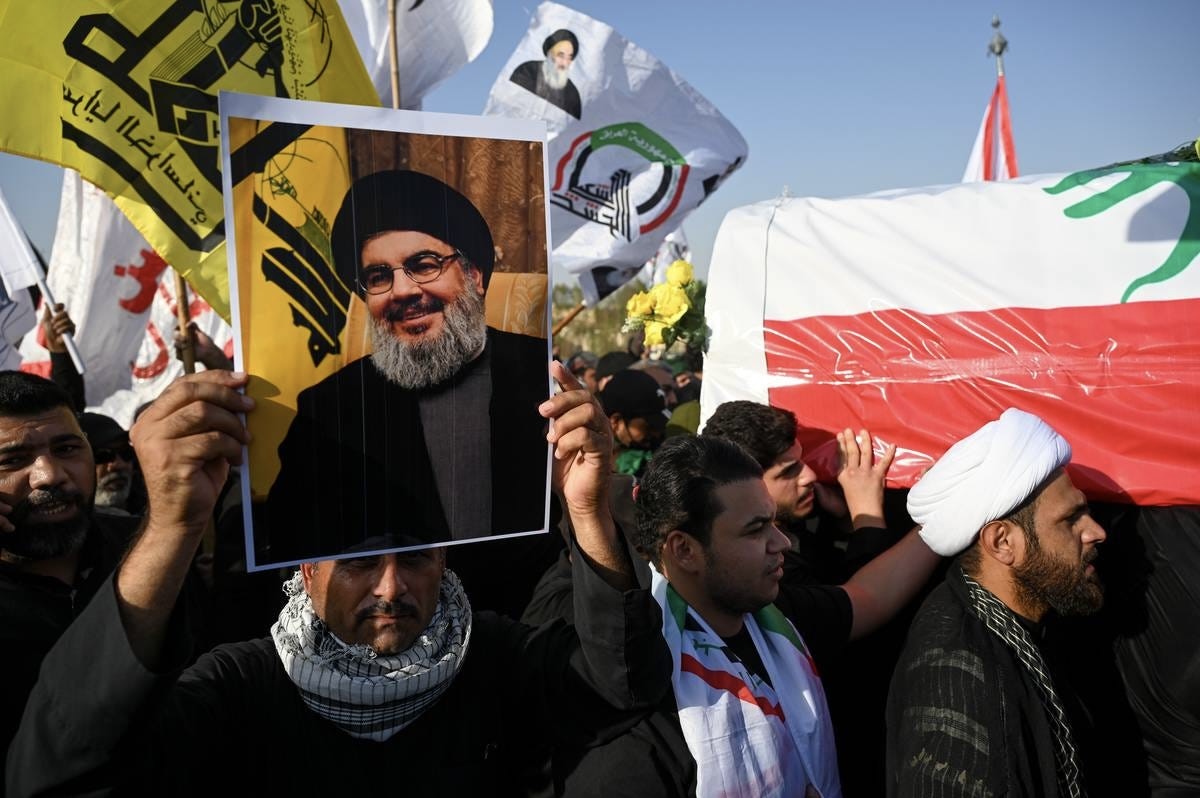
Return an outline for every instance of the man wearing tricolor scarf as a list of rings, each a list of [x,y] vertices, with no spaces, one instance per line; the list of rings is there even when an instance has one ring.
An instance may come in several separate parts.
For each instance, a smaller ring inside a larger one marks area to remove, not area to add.
[[[607,509],[612,433],[597,401],[557,362],[551,373],[566,389],[535,408],[553,424],[547,438],[554,448],[554,481],[571,519],[576,625],[550,624],[534,629],[487,612],[472,612],[468,597],[438,548],[366,555],[304,565],[287,586],[289,600],[267,638],[218,647],[185,669],[188,629],[177,599],[230,465],[239,462],[248,436],[239,414],[253,411],[253,401],[242,394],[247,376],[209,370],[175,382],[142,416],[130,435],[146,474],[149,510],[139,538],[112,578],[48,656],[9,757],[8,794],[212,795],[227,792],[261,795],[521,795],[517,774],[525,770],[530,753],[554,740],[585,746],[619,733],[662,698],[669,685],[669,662],[659,634],[660,618],[648,591],[638,589],[632,566]]]
[[[887,620],[922,584],[938,559],[914,532],[840,586],[798,585],[784,580],[783,561],[791,542],[775,525],[776,503],[764,485],[762,468],[740,447],[723,439],[680,436],[661,446],[638,488],[635,546],[652,564],[652,592],[662,611],[662,632],[673,657],[672,693],[650,716],[625,735],[586,758],[567,785],[567,795],[728,797],[795,796],[835,798],[841,791],[833,733],[816,662],[835,654],[849,638],[863,635]]]
[[[949,449],[909,493],[908,508],[929,547],[946,556],[961,555],[944,583],[930,595],[913,623],[890,688],[888,714],[889,796],[944,796],[1007,795],[1077,797],[1087,794],[1077,731],[1080,714],[1065,681],[1046,651],[1044,622],[1050,614],[1077,615],[1098,611],[1104,598],[1093,562],[1107,533],[1092,519],[1086,500],[1064,469],[1072,457],[1069,443],[1036,415],[1010,409]]]

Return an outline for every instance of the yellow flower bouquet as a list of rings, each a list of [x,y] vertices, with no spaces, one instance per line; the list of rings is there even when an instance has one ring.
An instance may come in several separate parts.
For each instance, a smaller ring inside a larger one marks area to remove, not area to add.
[[[650,346],[663,345],[669,348],[677,341],[683,341],[691,350],[706,351],[709,331],[704,319],[705,283],[694,278],[692,265],[685,260],[676,260],[667,270],[665,282],[654,285],[649,290],[634,294],[627,302],[623,333],[643,329],[645,345]]]

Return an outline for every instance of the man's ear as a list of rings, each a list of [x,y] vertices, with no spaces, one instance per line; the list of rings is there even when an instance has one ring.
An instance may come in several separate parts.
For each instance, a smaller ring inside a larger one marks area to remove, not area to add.
[[[988,523],[980,530],[979,543],[983,555],[1007,567],[1013,567],[1023,556],[1025,543],[1023,531],[1019,525],[1009,520],[997,520]]]
[[[480,268],[472,264],[469,268],[465,270],[467,280],[474,285],[477,293],[481,296],[485,295],[482,272]]]
[[[681,530],[672,530],[667,536],[663,545],[663,559],[669,562],[668,567],[681,570],[690,574],[695,574],[700,571],[704,558],[704,552],[698,541],[691,535]]]
[[[314,572],[316,568],[316,563],[302,563],[300,566],[300,570],[302,577],[303,585],[306,592],[311,592],[311,585]]]

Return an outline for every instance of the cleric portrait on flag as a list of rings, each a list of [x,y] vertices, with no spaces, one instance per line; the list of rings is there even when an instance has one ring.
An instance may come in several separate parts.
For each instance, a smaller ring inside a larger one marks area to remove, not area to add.
[[[510,78],[512,82],[533,93],[577,119],[581,117],[582,107],[578,90],[570,78],[570,69],[579,52],[579,42],[577,36],[568,29],[560,28],[545,38],[542,47],[544,59],[524,62],[514,70]]]
[[[545,178],[538,132],[526,123],[235,98],[221,110],[230,151],[230,239],[235,244],[234,309],[243,368],[255,377],[248,390],[260,404],[247,421],[254,439],[246,472],[248,550],[256,567],[546,530],[548,459],[545,421],[536,410],[547,394]]]

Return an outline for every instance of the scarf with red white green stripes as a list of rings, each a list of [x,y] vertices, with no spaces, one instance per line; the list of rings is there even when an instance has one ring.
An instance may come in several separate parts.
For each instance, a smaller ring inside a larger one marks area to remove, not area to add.
[[[810,796],[840,798],[841,791],[833,732],[822,686],[806,646],[794,627],[773,604],[744,617],[747,628],[770,679],[770,684],[751,673],[723,641],[656,570],[652,569],[652,593],[663,611],[663,634],[674,659],[672,681],[682,730],[689,749],[697,763],[697,798],[746,798],[764,796]]]

